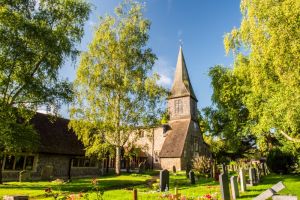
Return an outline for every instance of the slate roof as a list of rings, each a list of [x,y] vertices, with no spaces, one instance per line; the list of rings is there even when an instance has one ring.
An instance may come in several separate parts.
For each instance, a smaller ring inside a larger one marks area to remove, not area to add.
[[[182,47],[180,47],[178,57],[176,68],[173,85],[171,91],[169,98],[173,98],[185,96],[190,96],[195,100],[197,101],[197,99],[194,92],[190,81],[189,76],[186,65],[182,49]]]
[[[77,139],[77,137],[73,131],[68,129],[69,120],[62,118],[57,118],[50,120],[48,115],[40,113],[36,113],[36,114],[31,121],[37,132],[40,136],[40,146],[38,152],[41,153],[49,153],[58,154],[73,155],[84,156],[84,147],[82,143]]]
[[[166,133],[167,135],[161,150],[159,157],[164,158],[179,158],[181,157],[183,152],[186,139],[189,129],[189,124],[190,126],[191,119],[182,119],[178,120],[170,121],[169,124],[170,128],[169,129]]]

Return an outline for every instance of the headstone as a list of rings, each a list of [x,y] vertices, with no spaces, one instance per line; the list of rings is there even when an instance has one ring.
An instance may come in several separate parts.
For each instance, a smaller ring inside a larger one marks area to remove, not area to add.
[[[191,184],[195,184],[195,175],[193,171],[191,170],[189,173],[189,177]]]
[[[255,185],[258,184],[258,172],[257,168],[253,168],[254,177],[253,175],[254,179],[254,181],[253,181]]]
[[[237,178],[236,176],[232,176],[230,179],[231,189],[232,195],[232,199],[234,200],[238,199],[236,198],[239,197],[239,192],[238,187]]]
[[[169,184],[169,171],[165,169],[163,170],[161,170],[160,173],[160,191],[164,191],[168,190]]]
[[[223,173],[219,175],[220,188],[221,192],[221,196],[222,200],[230,200],[230,196],[229,185],[227,173],[224,173],[223,171]]]
[[[263,175],[266,176],[267,175],[266,172],[265,164],[264,161],[261,165]]]
[[[274,195],[273,197],[272,195],[272,200],[298,200],[297,196],[282,195]]]
[[[140,164],[139,162],[138,169],[138,173],[143,173],[145,170],[145,162],[141,162]]]
[[[240,179],[241,191],[244,192],[246,191],[246,183],[245,172],[243,168],[241,169],[240,170],[239,175]]]
[[[265,200],[271,198],[276,192],[271,189],[268,189],[253,199],[256,200]]]
[[[176,173],[176,168],[173,164],[173,173]]]
[[[256,200],[265,200],[274,196],[274,194],[278,193],[279,192],[283,189],[285,188],[285,187],[281,181],[279,182],[271,187],[271,188],[265,191],[255,198],[253,199]]]
[[[137,189],[133,189],[133,200],[138,200]]]
[[[30,198],[28,196],[20,195],[13,195],[15,196],[9,195],[5,195],[7,196],[3,196],[3,200],[27,200]]]
[[[255,169],[251,167],[249,169],[249,185],[252,186],[255,184]]]
[[[51,165],[48,165],[44,166],[44,167],[41,172],[41,179],[44,180],[50,180],[53,176],[53,166]]]
[[[281,180],[280,182],[279,182],[271,187],[271,189],[277,193],[285,188],[285,187],[282,182]]]

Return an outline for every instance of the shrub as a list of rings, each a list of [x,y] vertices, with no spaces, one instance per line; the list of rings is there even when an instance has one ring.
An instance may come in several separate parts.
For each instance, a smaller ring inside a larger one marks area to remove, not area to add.
[[[206,174],[210,173],[211,167],[212,162],[210,158],[205,156],[198,156],[193,159],[193,169],[201,174]]]
[[[270,170],[271,171],[275,173],[281,173],[285,174],[292,171],[294,166],[295,166],[296,158],[290,153],[281,151],[280,149],[276,148],[269,152],[267,159],[267,164]]]

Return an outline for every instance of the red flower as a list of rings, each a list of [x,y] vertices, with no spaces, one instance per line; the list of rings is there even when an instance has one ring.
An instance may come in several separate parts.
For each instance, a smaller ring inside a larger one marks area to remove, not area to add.
[[[213,197],[209,194],[207,194],[203,196],[206,197],[204,198],[210,199]]]

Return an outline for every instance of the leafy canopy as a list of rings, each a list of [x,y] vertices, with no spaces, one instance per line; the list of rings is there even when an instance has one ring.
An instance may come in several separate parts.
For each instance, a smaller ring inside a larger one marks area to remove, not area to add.
[[[95,31],[93,39],[90,44],[87,52],[82,53],[75,82],[74,81],[75,99],[71,111],[71,120],[70,125],[75,131],[79,138],[84,144],[88,154],[95,154],[101,158],[107,151],[108,146],[119,147],[124,146],[137,130],[138,126],[146,127],[157,123],[160,100],[164,97],[164,89],[157,85],[158,75],[154,74],[151,75],[151,70],[156,58],[151,49],[146,46],[149,37],[148,33],[150,26],[150,21],[144,18],[142,13],[143,7],[141,4],[131,1],[126,1],[115,9],[115,15],[111,16],[106,16],[100,19],[100,23]]]
[[[30,141],[34,141],[34,129],[29,125],[29,121],[32,117],[38,107],[42,105],[58,107],[63,102],[71,100],[71,89],[68,81],[59,79],[58,72],[67,57],[75,57],[78,53],[75,43],[79,42],[83,35],[83,26],[88,17],[90,9],[89,4],[82,0],[2,0],[0,3],[0,108],[0,151],[10,151],[20,149],[15,147],[29,147]]]
[[[228,53],[231,49],[236,54],[235,59],[234,74],[244,80],[246,84],[245,96],[243,102],[249,110],[250,116],[256,123],[252,131],[258,135],[263,132],[267,132],[273,130],[275,135],[279,137],[283,135],[289,140],[299,143],[300,133],[300,114],[299,110],[300,106],[300,16],[300,1],[296,0],[281,0],[277,1],[271,0],[241,0],[242,21],[240,27],[227,34],[224,40],[225,48]]]

